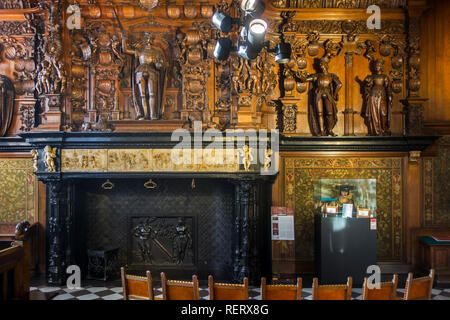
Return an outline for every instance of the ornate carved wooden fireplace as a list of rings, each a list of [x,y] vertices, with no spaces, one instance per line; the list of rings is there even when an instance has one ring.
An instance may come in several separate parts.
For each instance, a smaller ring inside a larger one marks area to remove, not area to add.
[[[255,282],[263,275],[270,276],[270,217],[271,185],[275,177],[260,174],[260,165],[252,165],[248,171],[238,163],[219,166],[193,166],[177,167],[170,163],[170,148],[176,144],[170,141],[170,135],[153,133],[32,133],[23,135],[38,150],[37,177],[47,185],[47,283],[52,284],[65,284],[67,265],[78,264],[86,275],[87,251],[115,247],[119,247],[119,263],[137,271],[151,270],[156,275],[163,271],[174,277],[189,279],[194,274],[206,279],[209,274],[213,274],[215,278],[230,281],[241,281],[245,275]],[[53,158],[55,171],[45,162]]]

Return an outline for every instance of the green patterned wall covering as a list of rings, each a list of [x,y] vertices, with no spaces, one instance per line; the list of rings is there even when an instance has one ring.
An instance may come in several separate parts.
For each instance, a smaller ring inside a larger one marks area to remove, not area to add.
[[[445,136],[439,142],[439,156],[434,158],[425,157],[423,161],[423,222],[424,226],[450,226],[450,162],[450,136]]]
[[[33,161],[30,159],[0,159],[0,224],[14,224],[26,220],[33,224],[37,219],[37,205],[38,197],[37,180],[33,172]]]
[[[403,247],[403,214],[402,191],[403,180],[402,167],[402,158],[312,158],[304,158],[286,157],[284,161],[284,197],[285,205],[294,207],[295,211],[296,253],[296,259],[307,261],[313,260],[314,250],[314,183],[315,179],[331,178],[360,179],[377,179],[377,218],[378,232],[377,255],[379,261],[399,261],[402,255]]]

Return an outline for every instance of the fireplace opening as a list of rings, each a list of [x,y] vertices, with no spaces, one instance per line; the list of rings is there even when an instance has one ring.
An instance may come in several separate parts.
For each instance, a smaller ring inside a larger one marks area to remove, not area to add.
[[[117,271],[119,267],[127,265],[130,272],[142,273],[146,270],[150,270],[156,279],[163,270],[170,277],[180,279],[190,279],[193,273],[204,279],[211,273],[218,280],[231,281],[233,277],[233,227],[235,219],[234,203],[235,193],[233,184],[225,179],[200,179],[166,178],[158,179],[81,179],[75,183],[74,233],[77,240],[74,246],[73,256],[81,265],[83,274],[87,274],[88,260],[88,250],[111,250],[118,248],[117,259],[112,267]]]

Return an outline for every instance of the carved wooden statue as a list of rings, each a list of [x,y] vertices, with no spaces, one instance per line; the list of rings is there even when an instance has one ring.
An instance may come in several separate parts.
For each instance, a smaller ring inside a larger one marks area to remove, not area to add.
[[[373,74],[365,78],[364,85],[364,105],[363,116],[365,119],[368,130],[368,134],[372,136],[390,135],[390,119],[393,100],[393,96],[391,89],[390,80],[388,76],[383,74],[384,68],[384,60],[378,59],[373,62]]]
[[[3,75],[0,75],[0,137],[5,136],[8,130],[11,125],[12,119],[14,112],[14,105],[15,93],[14,86],[11,80],[7,77]]]
[[[154,47],[154,35],[150,33],[145,33],[143,41],[137,44],[131,51],[128,47],[124,37],[122,38],[123,44],[123,52],[134,55],[139,65],[135,68],[135,80],[133,84],[134,104],[136,112],[136,120],[153,120],[161,118],[162,114],[162,104],[164,86],[165,72],[165,68],[166,62],[161,52]]]
[[[337,104],[339,91],[342,87],[342,84],[337,75],[328,72],[328,64],[329,60],[326,58],[320,58],[318,68],[318,73],[304,77],[300,80],[305,81],[312,82],[313,84],[311,91],[310,101],[308,107],[308,117],[311,133],[316,136],[322,135],[325,136],[336,136],[333,131],[334,128],[337,122]]]

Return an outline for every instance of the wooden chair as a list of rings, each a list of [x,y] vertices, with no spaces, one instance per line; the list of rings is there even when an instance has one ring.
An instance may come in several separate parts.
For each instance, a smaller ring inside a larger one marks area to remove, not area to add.
[[[394,274],[392,281],[388,282],[382,282],[378,284],[380,288],[379,289],[373,288],[375,289],[369,289],[368,282],[368,277],[364,278],[363,289],[362,300],[398,300],[397,293],[398,279],[398,275]]]
[[[261,281],[261,300],[302,300],[302,278],[297,278],[297,285],[266,285],[266,278],[262,276]]]
[[[345,285],[318,285],[318,278],[313,278],[312,295],[312,300],[351,300],[352,288],[352,277],[348,277],[347,284]]]
[[[192,276],[192,282],[184,281],[171,280],[167,280],[164,272],[161,272],[161,282],[162,288],[163,300],[200,300],[199,289],[199,285],[197,276],[195,275]]]
[[[123,292],[123,300],[154,300],[153,283],[151,274],[150,270],[146,272],[146,277],[132,275],[126,274],[126,268],[122,267],[121,269],[121,273]]]
[[[406,283],[404,295],[403,300],[431,300],[431,296],[432,290],[435,274],[435,270],[431,269],[429,275],[424,277],[413,279],[413,273],[409,273]]]
[[[235,284],[219,283],[215,283],[212,274],[208,278],[209,296],[210,300],[248,300],[249,297],[248,278],[244,276],[243,284]]]

